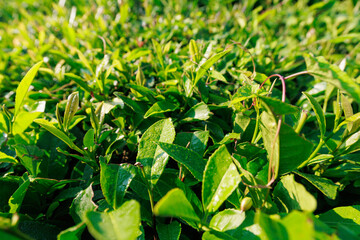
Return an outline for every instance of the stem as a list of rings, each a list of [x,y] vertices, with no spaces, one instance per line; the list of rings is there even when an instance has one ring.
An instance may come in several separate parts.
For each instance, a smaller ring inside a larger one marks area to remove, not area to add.
[[[259,118],[260,116],[258,107],[255,106],[256,114],[256,123],[255,128],[251,142],[251,143],[255,143],[255,141],[257,137],[259,126]]]
[[[296,127],[295,131],[298,135],[300,133],[307,119],[307,115],[308,116],[306,111],[303,110],[301,114],[301,116],[299,120],[298,126]]]
[[[152,221],[153,225],[154,237],[155,240],[159,238],[157,238],[156,223],[156,219],[154,213],[154,203],[153,198],[152,189],[151,189],[147,179],[146,178],[146,177],[143,165],[139,162],[137,162],[136,161],[135,166],[139,167],[145,182],[148,192],[151,207],[152,215]]]
[[[310,74],[307,70],[305,71],[299,72],[288,76],[283,79],[286,80],[291,78],[296,77],[300,75]]]
[[[302,168],[307,165],[308,162],[316,156],[316,155],[322,147],[334,134],[335,133],[331,133],[325,140],[321,139],[320,140],[316,148],[315,149],[306,161],[304,162],[299,166],[296,168],[298,169]]]
[[[269,165],[268,180],[267,186],[270,186],[275,181],[278,169],[279,166],[272,166],[273,158],[274,153],[275,149],[276,140],[279,136],[280,131],[282,122],[282,116],[280,116],[278,122],[278,124],[275,136],[273,141],[271,153],[269,161]],[[280,78],[282,85],[282,102],[285,102],[286,98],[286,88],[285,79],[282,75],[278,74],[273,74],[266,78],[265,81],[261,84],[259,88],[260,88],[264,85],[267,80],[271,78],[276,76]]]

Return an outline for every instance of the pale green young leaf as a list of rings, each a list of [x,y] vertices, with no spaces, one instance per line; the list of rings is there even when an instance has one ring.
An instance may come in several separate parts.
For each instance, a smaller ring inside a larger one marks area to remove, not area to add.
[[[37,63],[36,63],[27,73],[21,81],[17,88],[16,92],[15,101],[15,108],[14,112],[13,121],[15,120],[19,112],[27,93],[30,86],[34,78],[40,67],[43,62],[41,61]]]
[[[325,81],[346,92],[358,102],[360,102],[360,86],[356,83],[355,79],[351,78],[347,73],[342,71],[338,66],[330,64],[324,57],[314,57],[308,54],[303,54],[306,62],[308,72],[320,80]]]
[[[0,163],[11,163],[15,164],[18,163],[18,160],[17,160],[13,157],[6,154],[2,152],[0,152]]]
[[[102,239],[113,240],[134,240],[141,235],[140,227],[141,223],[140,209],[140,205],[136,200],[131,200],[126,202],[119,208],[115,210],[108,212],[100,212],[90,211],[86,213],[85,217],[85,221],[89,231],[94,238],[98,240],[104,240]]]
[[[158,216],[169,217],[175,217],[182,218],[187,221],[196,222],[200,222],[200,218],[196,214],[192,206],[182,190],[178,188],[174,188],[167,193],[154,207],[154,214]]]
[[[195,79],[193,86],[196,86],[197,82],[203,77],[208,69],[220,59],[232,50],[232,47],[230,47],[221,52],[216,54],[207,60],[198,67]]]
[[[323,138],[324,138],[326,130],[326,122],[324,114],[320,105],[313,96],[305,92],[302,93],[305,95],[309,102],[314,112],[319,125],[321,136]]]

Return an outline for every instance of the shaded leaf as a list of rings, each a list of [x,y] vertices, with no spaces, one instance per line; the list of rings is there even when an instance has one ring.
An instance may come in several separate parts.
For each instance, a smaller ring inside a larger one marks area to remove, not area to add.
[[[160,240],[178,240],[180,237],[181,229],[181,225],[180,223],[176,221],[173,221],[169,224],[157,224],[156,226],[158,234]]]

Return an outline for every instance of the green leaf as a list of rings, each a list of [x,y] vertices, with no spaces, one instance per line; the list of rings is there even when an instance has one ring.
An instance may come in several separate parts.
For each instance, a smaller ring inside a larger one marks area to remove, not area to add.
[[[70,148],[75,150],[82,154],[83,154],[83,150],[82,150],[76,146],[70,138],[61,131],[55,127],[54,126],[54,125],[46,120],[42,119],[37,119],[33,121],[38,124],[57,137],[69,146]]]
[[[81,62],[94,76],[94,74],[93,70],[89,62],[83,54],[79,49],[76,49],[76,51]]]
[[[15,103],[15,108],[14,112],[13,121],[15,120],[19,112],[29,88],[34,78],[40,67],[43,62],[41,61],[37,63],[36,63],[27,73],[21,81],[16,90]]]
[[[221,52],[216,54],[207,60],[198,67],[194,83],[193,85],[196,86],[197,82],[199,81],[201,77],[203,77],[208,69],[220,59],[232,50],[232,47],[230,47]]]
[[[215,215],[211,220],[209,227],[218,231],[225,232],[225,231],[235,229],[239,227],[244,221],[246,217],[245,212],[233,209],[227,209],[225,210],[220,212]]]
[[[157,142],[158,146],[176,161],[184,165],[191,173],[194,177],[200,181],[202,181],[204,171],[206,163],[199,154],[187,148],[173,144],[170,144],[162,142]]]
[[[278,122],[272,114],[267,112],[263,112],[261,116],[261,122],[260,126],[264,142],[264,146],[270,158],[270,155],[273,154],[273,166],[276,172],[278,167],[278,174],[284,174],[293,170],[294,170],[310,156],[313,146],[313,144],[296,133],[293,128],[286,124],[282,123],[279,136],[275,139],[277,128]],[[273,147],[274,140],[276,145]]]
[[[211,219],[209,226],[211,230],[209,232],[205,232],[203,236],[203,240],[235,240],[239,239],[256,240],[260,239],[259,235],[260,235],[261,230],[258,224],[254,224],[254,211],[244,212],[233,209],[226,209],[218,213]]]
[[[204,102],[200,102],[187,111],[184,115],[182,120],[180,121],[187,122],[196,121],[207,120],[210,116],[210,111],[208,107]]]
[[[273,114],[278,115],[290,114],[297,113],[299,110],[299,108],[294,106],[287,103],[285,103],[277,99],[263,96],[259,96],[257,97],[267,104],[265,106],[265,107],[269,107]]]
[[[191,60],[197,63],[199,62],[201,58],[200,53],[199,51],[195,40],[191,39],[189,45],[189,50],[191,58]]]
[[[125,193],[136,173],[136,167],[132,165],[128,164],[107,164],[100,160],[100,178],[101,188],[104,196],[107,202],[115,209],[119,208],[122,204]]]
[[[162,173],[168,161],[169,155],[157,145],[157,141],[158,142],[172,143],[175,138],[175,130],[172,122],[170,118],[168,119],[160,120],[147,129],[141,138],[138,149],[137,162],[141,162],[144,167],[146,178],[150,181],[152,185],[155,185]]]
[[[339,186],[333,183],[331,180],[317,176],[312,174],[308,174],[297,171],[294,171],[296,174],[304,178],[308,181],[320,191],[327,197],[331,199],[335,200],[337,193],[338,188]]]
[[[259,211],[256,215],[256,222],[261,228],[261,239],[272,240],[289,240],[288,234],[286,229],[284,225],[279,220]]]
[[[15,164],[19,162],[14,158],[2,152],[0,152],[0,163],[10,163]]]
[[[81,238],[81,236],[86,226],[84,222],[82,222],[72,227],[66,229],[60,232],[57,237],[57,240],[76,240],[76,239],[80,240]]]
[[[163,68],[164,68],[164,64],[162,52],[160,44],[154,39],[152,39],[153,46],[155,50],[157,57],[157,58],[160,63],[162,67]]]
[[[353,205],[355,206],[351,206],[339,207],[335,208],[317,216],[320,220],[332,227],[336,227],[339,224],[343,225],[347,227],[353,231],[358,235],[360,234],[360,205]]]
[[[175,105],[169,102],[170,101],[163,101],[157,102],[151,106],[149,110],[145,113],[144,118],[147,118],[153,115],[166,112],[171,112],[179,108]]]
[[[335,129],[335,132],[339,130],[340,130],[341,127],[346,124],[348,125],[348,129],[352,130],[353,126],[350,124],[356,122],[360,120],[360,113],[355,113],[357,114],[351,115],[351,116],[347,118],[342,122],[338,125],[337,129]]]
[[[63,123],[64,130],[67,131],[70,123],[72,119],[77,111],[79,106],[79,93],[77,92],[73,92],[75,93],[70,94],[68,98],[67,103],[64,114]]]
[[[315,112],[315,115],[319,124],[320,131],[322,139],[323,138],[324,138],[326,130],[326,122],[324,114],[320,105],[311,95],[305,92],[302,93],[306,96],[306,97],[310,103],[314,112]]]
[[[25,179],[26,179],[12,195],[9,200],[8,202],[10,207],[9,213],[15,213],[19,211],[21,207],[23,201],[27,191],[30,184],[30,180],[28,179],[27,175],[25,175]]]
[[[131,200],[126,202],[119,208],[113,211],[109,212],[95,212],[91,211],[86,213],[85,220],[87,226],[89,231],[94,238],[98,240],[108,239],[111,240],[135,240],[141,234],[140,227],[140,205],[136,200]]]
[[[212,70],[211,73],[210,77],[215,78],[213,79],[219,80],[225,83],[229,83],[228,82],[224,76],[219,72],[215,70]]]
[[[287,212],[294,210],[301,210],[311,212],[315,211],[317,204],[316,200],[305,188],[302,184],[298,183],[294,180],[294,175],[290,174],[282,177],[280,181],[274,189],[273,193],[276,201],[278,201],[278,205],[283,207],[283,209]]]
[[[197,131],[195,132],[182,132],[177,134],[175,139],[174,144],[180,145],[188,148],[199,154],[201,156],[203,155],[206,148],[209,137],[209,131]]]
[[[181,230],[181,225],[180,223],[176,221],[173,221],[169,224],[164,224],[158,223],[156,226],[158,234],[160,240],[177,240],[180,238]]]
[[[84,148],[85,147],[87,147],[90,151],[91,152],[93,151],[95,144],[95,130],[92,128],[88,130],[84,136],[83,141]]]
[[[70,207],[70,211],[69,212],[72,217],[77,224],[83,222],[81,221],[85,221],[85,214],[94,210],[98,207],[97,206],[92,200],[93,196],[94,198],[94,193],[92,189],[92,183],[89,187],[82,191],[80,191],[74,199]]]
[[[206,210],[209,212],[215,212],[221,205],[231,194],[237,187],[241,180],[240,176],[236,167],[231,158],[231,156],[224,144],[219,149],[215,151],[208,161],[205,169],[203,181],[202,192],[202,198],[205,211]]]
[[[308,72],[317,78],[321,80],[329,83],[346,92],[351,96],[358,102],[360,102],[360,88],[359,84],[346,73],[340,70],[338,66],[330,64],[324,57],[318,57],[316,58],[308,54],[303,54],[306,62]]]
[[[290,240],[291,239],[314,239],[315,235],[314,223],[313,222],[312,218],[309,214],[302,212],[296,211],[292,211],[289,215],[285,216],[281,221],[287,230],[288,235]]]
[[[169,217],[175,217],[182,218],[187,221],[194,221],[198,223],[200,222],[200,219],[196,214],[192,206],[181,189],[177,188],[170,190],[155,206],[154,209],[154,214],[158,216]]]
[[[17,116],[14,123],[13,124],[13,134],[20,134],[24,132],[33,122],[36,118],[38,118],[41,113],[42,112],[28,112],[22,111],[24,112],[20,112]]]
[[[143,86],[132,84],[128,84],[128,86],[132,89],[130,90],[134,90],[142,95],[146,97],[150,102],[154,103],[158,100],[155,99],[156,95],[157,94],[148,88]]]

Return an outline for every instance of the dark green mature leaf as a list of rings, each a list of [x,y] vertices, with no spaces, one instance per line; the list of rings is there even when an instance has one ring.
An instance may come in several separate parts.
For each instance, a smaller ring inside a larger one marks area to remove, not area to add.
[[[339,186],[333,183],[331,180],[317,176],[312,174],[308,174],[297,171],[295,171],[296,174],[304,178],[308,181],[324,194],[327,197],[334,200],[335,199],[337,195],[337,191]]]
[[[275,170],[278,169],[278,174],[284,174],[291,171],[295,169],[302,163],[310,156],[313,145],[312,143],[297,134],[291,127],[284,123],[281,126],[279,137],[275,139],[276,132],[278,123],[275,118],[272,114],[267,112],[263,112],[261,116],[261,125],[260,125],[262,133],[265,148],[267,151],[270,159],[270,155],[273,154],[272,158]]]
[[[179,108],[175,105],[169,102],[164,100],[164,101],[157,102],[151,106],[149,110],[145,113],[144,118],[147,118],[153,115],[166,112],[171,112]]]
[[[194,83],[193,85],[195,86],[200,79],[202,77],[203,77],[208,69],[221,58],[231,51],[232,49],[232,47],[230,47],[221,52],[216,54],[207,60],[198,67]]]
[[[177,134],[175,139],[174,144],[180,145],[184,147],[187,147],[200,155],[203,155],[206,148],[209,137],[209,131],[197,131],[195,132],[182,132]]]
[[[317,216],[320,220],[324,222],[330,226],[336,228],[339,224],[345,226],[349,228],[357,234],[359,235],[360,233],[360,206],[358,205],[353,205],[355,206],[351,206],[339,207],[335,208]]]
[[[270,108],[271,111],[276,115],[292,114],[298,112],[299,110],[299,108],[294,106],[287,103],[285,103],[277,99],[263,96],[258,96],[258,98],[262,101],[266,103],[266,107]]]
[[[302,184],[298,183],[294,180],[294,175],[290,174],[282,177],[280,181],[274,189],[273,193],[276,201],[278,201],[278,205],[282,207],[284,211],[288,213],[293,210],[301,210],[311,212],[315,211],[317,204],[316,200],[305,188]]]
[[[154,214],[158,216],[183,218],[184,220],[192,222],[194,221],[198,223],[200,222],[200,219],[195,212],[192,206],[181,189],[175,188],[170,191],[155,205],[154,210]]]
[[[70,214],[74,220],[77,224],[85,220],[85,214],[94,210],[98,207],[97,206],[92,200],[93,196],[94,198],[94,193],[92,189],[92,183],[89,187],[82,191],[77,194],[72,203],[70,209]]]
[[[136,173],[136,167],[132,165],[128,164],[107,164],[101,160],[100,165],[100,181],[103,194],[107,202],[115,209],[119,208],[122,204],[125,193]]]
[[[176,221],[173,221],[169,224],[157,224],[156,226],[159,237],[160,240],[178,240],[180,237],[181,229],[181,225],[180,223]]]
[[[231,194],[237,187],[241,180],[241,178],[236,167],[231,158],[231,156],[227,149],[225,145],[222,145],[209,159],[206,166],[204,174],[202,190],[202,197],[204,209],[209,212],[215,212],[221,205]]]
[[[308,72],[317,78],[321,80],[329,83],[346,92],[351,96],[358,102],[360,102],[360,88],[359,84],[346,73],[340,70],[338,66],[330,64],[324,57],[314,57],[308,54],[303,54],[306,62]]]
[[[135,239],[141,234],[140,227],[140,205],[136,200],[131,200],[126,202],[119,208],[113,211],[109,212],[98,212],[90,211],[86,213],[85,217],[85,221],[89,231],[95,239],[100,240],[104,239],[115,240],[130,240]]]
[[[206,163],[199,154],[187,148],[173,144],[164,143],[162,142],[158,142],[158,146],[162,149],[170,156],[175,160],[180,163],[184,165],[192,174],[194,177],[200,181],[202,181],[204,171]]]
[[[81,239],[81,236],[86,226],[84,222],[82,222],[72,227],[66,229],[61,232],[60,233],[57,237],[57,240],[72,240]]]
[[[15,120],[19,112],[27,93],[30,86],[34,78],[40,67],[43,62],[41,61],[37,63],[27,72],[27,73],[21,81],[17,88],[16,92],[15,101],[15,106],[14,115],[13,119]]]
[[[323,138],[324,138],[326,130],[326,122],[324,114],[320,105],[316,100],[316,99],[309,94],[305,92],[302,93],[306,96],[306,97],[310,103],[317,119],[319,126],[322,139]]]
[[[140,141],[138,149],[137,161],[142,163],[144,167],[146,178],[150,181],[152,185],[155,185],[162,173],[168,161],[169,156],[161,147],[157,145],[157,141],[158,142],[172,143],[175,138],[175,131],[171,118],[168,119],[160,120],[147,129],[143,135]]]
[[[184,115],[182,120],[180,121],[186,122],[199,121],[203,120],[207,120],[210,116],[210,111],[208,107],[204,102],[200,102],[187,111]]]

